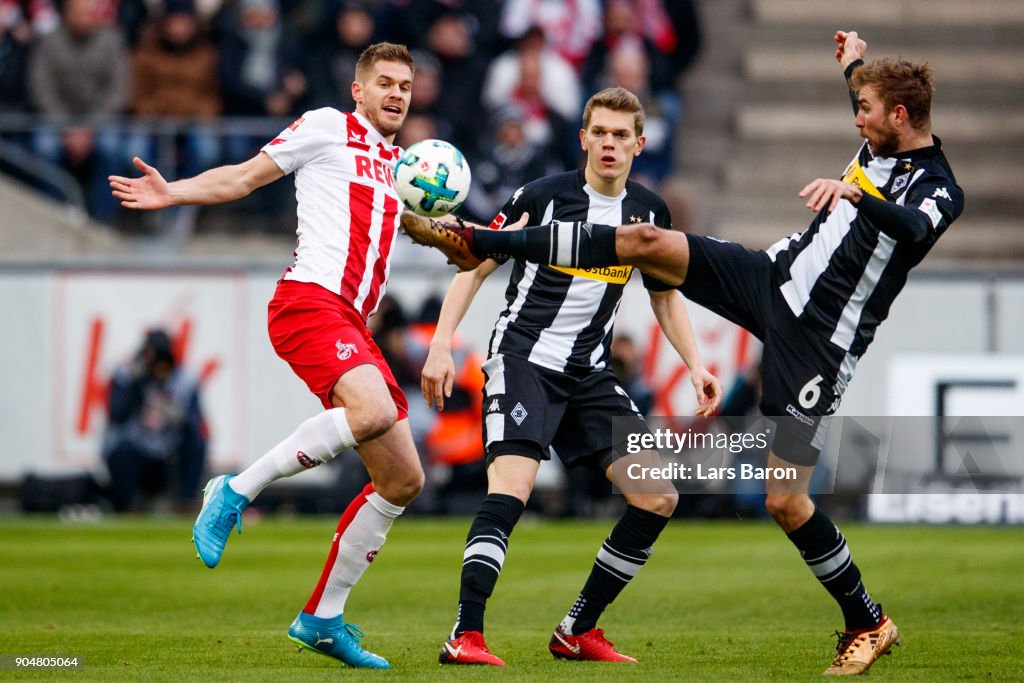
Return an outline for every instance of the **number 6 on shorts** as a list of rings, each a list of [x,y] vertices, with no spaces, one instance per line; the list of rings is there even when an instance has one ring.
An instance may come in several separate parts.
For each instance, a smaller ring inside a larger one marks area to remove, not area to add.
[[[804,385],[800,391],[799,398],[800,405],[805,409],[810,409],[814,407],[819,400],[821,389],[819,385],[823,379],[822,375],[818,374]]]

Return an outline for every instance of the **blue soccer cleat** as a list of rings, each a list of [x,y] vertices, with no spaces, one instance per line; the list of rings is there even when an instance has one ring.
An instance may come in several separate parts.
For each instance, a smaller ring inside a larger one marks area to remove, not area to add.
[[[242,532],[242,513],[249,503],[249,499],[230,488],[228,481],[235,475],[223,475],[211,479],[204,489],[203,504],[193,528],[193,540],[199,556],[208,568],[215,568],[219,562],[230,533],[237,524],[238,534]]]
[[[363,636],[363,632],[355,625],[345,623],[341,615],[328,619],[316,617],[301,611],[288,629],[288,637],[300,647],[335,658],[352,667],[361,668],[390,669],[389,662],[376,654],[366,651],[359,645],[359,641]]]

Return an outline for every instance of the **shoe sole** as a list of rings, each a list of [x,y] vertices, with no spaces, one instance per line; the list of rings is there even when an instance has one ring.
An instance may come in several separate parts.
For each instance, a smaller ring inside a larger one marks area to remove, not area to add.
[[[439,664],[444,665],[478,666],[495,666],[497,667],[504,666],[504,662],[500,664],[492,662],[472,662],[462,661],[446,657],[444,653],[440,653],[438,657]]]
[[[606,660],[590,659],[577,656],[569,655],[553,650],[549,649],[549,651],[555,659],[558,659],[568,661],[589,661],[615,663],[637,663],[637,660]]]
[[[352,665],[337,657],[311,646],[297,637],[288,634],[288,639],[303,649],[310,651],[319,655],[328,657],[343,664],[348,667],[356,669],[373,669],[390,668],[390,664],[386,667],[376,667]]]

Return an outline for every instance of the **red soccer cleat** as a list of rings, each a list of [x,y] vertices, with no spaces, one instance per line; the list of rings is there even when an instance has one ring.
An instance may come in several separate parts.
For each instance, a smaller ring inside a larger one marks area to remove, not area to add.
[[[580,635],[575,635],[566,634],[559,625],[554,632],[549,644],[549,650],[555,658],[584,661],[628,662],[634,663],[638,660],[615,651],[613,644],[605,638],[603,629],[593,628]]]
[[[490,652],[484,640],[483,634],[478,631],[467,631],[457,638],[445,641],[439,655],[438,660],[440,664],[483,664],[497,666],[504,666],[505,662]]]

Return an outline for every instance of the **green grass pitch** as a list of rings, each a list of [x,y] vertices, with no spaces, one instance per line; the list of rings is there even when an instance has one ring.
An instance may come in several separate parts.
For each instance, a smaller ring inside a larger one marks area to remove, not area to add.
[[[504,571],[487,613],[488,644],[509,663],[505,668],[439,667],[435,658],[454,617],[463,542],[469,520],[402,519],[396,525],[384,549],[349,601],[346,615],[368,633],[364,645],[391,660],[391,672],[353,671],[326,657],[298,650],[284,634],[316,581],[334,529],[336,519],[274,519],[248,523],[242,536],[232,536],[220,567],[211,572],[194,559],[189,520],[110,520],[95,524],[63,524],[51,519],[0,518],[0,654],[85,656],[85,669],[72,672],[0,671],[0,679],[167,681],[311,681],[349,679],[476,681],[593,680],[817,680],[830,659],[841,614],[779,530],[763,522],[673,522],[664,533],[649,564],[603,617],[600,624],[620,649],[641,659],[637,666],[554,661],[545,648],[552,629],[572,603],[612,522],[524,520],[514,533]],[[871,669],[873,677],[897,680],[1024,679],[1024,529],[850,525],[842,525],[873,596],[882,602],[902,630],[902,646]]]

